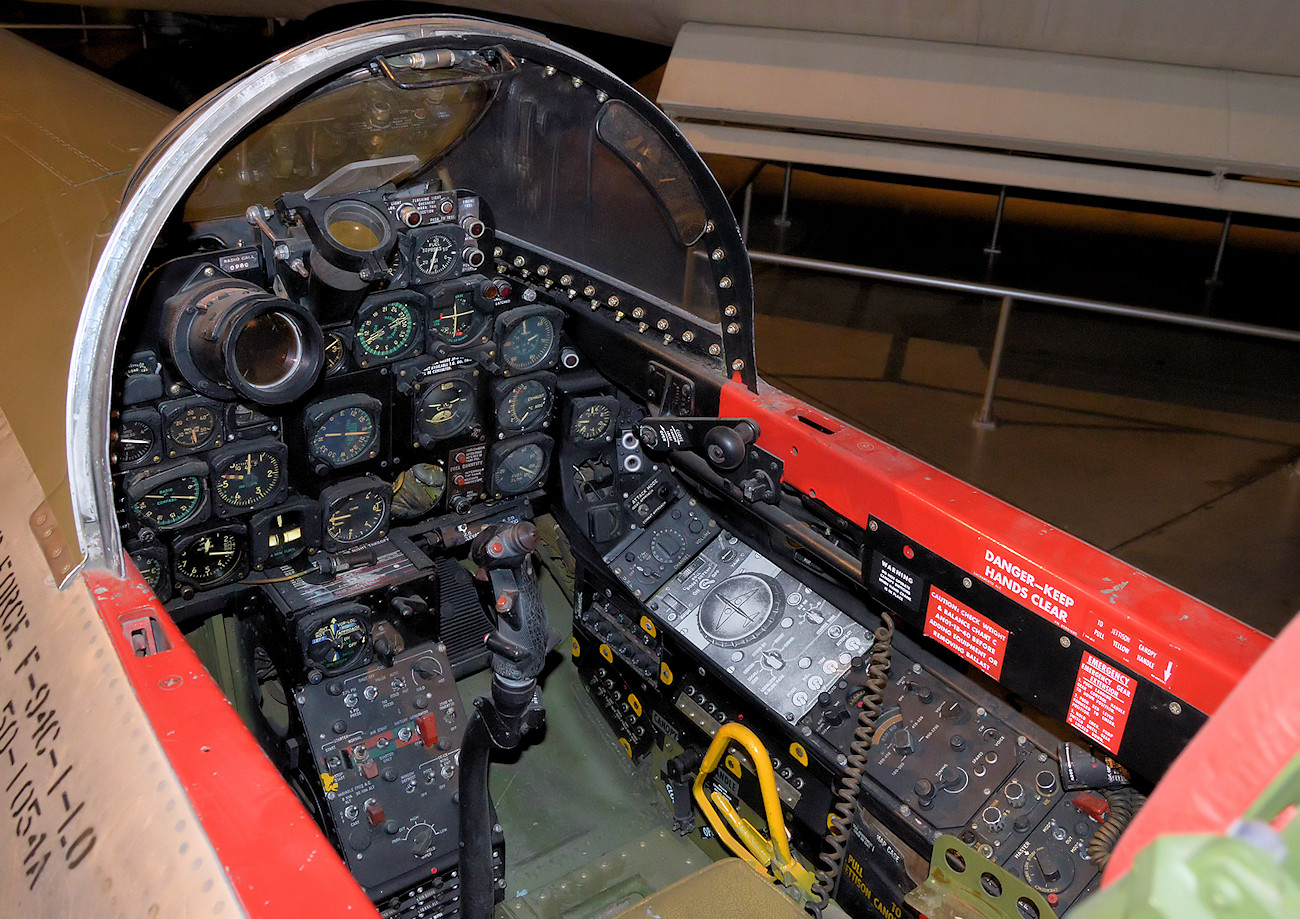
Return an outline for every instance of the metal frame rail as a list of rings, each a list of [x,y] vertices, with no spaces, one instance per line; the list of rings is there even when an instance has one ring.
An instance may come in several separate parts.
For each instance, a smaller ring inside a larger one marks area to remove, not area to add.
[[[996,426],[993,404],[1013,304],[1017,301],[1062,307],[1231,334],[1251,336],[1300,344],[1300,332],[1227,320],[1188,315],[1106,302],[1068,297],[994,285],[860,266],[839,262],[785,255],[772,252],[750,250],[749,255],[752,262],[782,266],[913,286],[953,291],[1002,300],[982,407],[974,426],[987,428]]]

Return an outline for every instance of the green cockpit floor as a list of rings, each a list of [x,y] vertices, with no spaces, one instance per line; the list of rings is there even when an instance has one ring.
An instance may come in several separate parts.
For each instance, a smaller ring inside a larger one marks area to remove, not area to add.
[[[513,755],[494,760],[491,769],[491,792],[506,839],[506,899],[497,912],[498,917],[541,919],[560,916],[589,919],[615,915],[627,906],[708,864],[711,859],[694,844],[671,833],[671,809],[653,788],[650,759],[635,766],[622,750],[588,696],[567,655],[571,630],[571,606],[554,579],[543,571],[540,579],[552,627],[562,635],[542,679],[546,726],[543,738]],[[483,671],[457,684],[466,706],[489,690],[490,671]]]

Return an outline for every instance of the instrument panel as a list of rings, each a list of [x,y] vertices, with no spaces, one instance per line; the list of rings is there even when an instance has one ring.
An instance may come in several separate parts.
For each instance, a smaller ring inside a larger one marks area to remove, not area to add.
[[[248,222],[232,219],[199,228],[206,237],[229,241],[225,249],[184,253],[159,266],[142,286],[123,335],[111,447],[121,522],[129,552],[153,588],[175,604],[246,581],[262,581],[268,569],[308,571],[317,555],[349,552],[383,539],[391,530],[442,514],[464,515],[480,504],[512,499],[542,487],[549,473],[564,312],[501,277],[482,272],[494,239],[488,204],[470,192],[425,186],[399,191],[390,186],[326,198],[287,193]]]

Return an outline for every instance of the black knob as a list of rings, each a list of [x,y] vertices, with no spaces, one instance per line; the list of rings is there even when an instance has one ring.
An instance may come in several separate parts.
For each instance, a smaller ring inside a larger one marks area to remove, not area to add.
[[[961,734],[953,734],[950,739],[950,746],[955,751],[962,751],[967,745],[967,741]]]
[[[894,737],[893,745],[896,751],[902,755],[909,755],[915,753],[919,748],[919,742],[908,728],[903,728],[898,730]]]
[[[1056,858],[1046,852],[1041,851],[1033,855],[1042,877],[1049,882],[1054,882],[1060,879],[1062,875],[1062,870],[1060,865]]]
[[[412,852],[419,857],[426,854],[433,848],[435,837],[432,827],[422,825],[414,829],[410,838]]]
[[[932,805],[934,796],[936,792],[934,784],[927,779],[919,779],[915,785],[913,790],[918,799],[919,805],[924,808],[928,808]]]
[[[1043,770],[1038,773],[1036,777],[1035,783],[1038,790],[1042,795],[1047,796],[1053,793],[1057,787],[1057,778],[1055,772],[1048,770]]]
[[[1004,790],[1004,793],[1008,803],[1015,807],[1019,807],[1023,805],[1025,801],[1025,793],[1024,788],[1019,781],[1012,781],[1007,784]]]
[[[1023,833],[1028,831],[1032,827],[1032,822],[1027,815],[1021,814],[1014,819],[1013,824],[1013,829],[1018,833]]]
[[[923,703],[930,703],[934,697],[934,692],[928,687],[922,686],[917,689],[917,699]]]
[[[739,431],[725,425],[717,425],[710,429],[705,438],[705,454],[711,465],[724,471],[732,471],[740,467],[745,460],[747,442]]]
[[[381,636],[374,641],[373,646],[375,652],[385,667],[391,667],[394,659],[395,651],[391,642],[386,636]]]
[[[952,701],[941,707],[940,714],[943,719],[960,723],[965,720],[966,716],[965,710],[961,703],[956,701]]]

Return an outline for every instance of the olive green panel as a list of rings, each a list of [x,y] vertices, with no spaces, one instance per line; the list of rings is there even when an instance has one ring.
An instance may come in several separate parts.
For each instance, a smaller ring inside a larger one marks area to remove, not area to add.
[[[170,121],[173,113],[5,32],[0,31],[0,292],[0,404],[33,467],[66,539],[75,539],[66,468],[65,407],[69,362],[83,298],[103,240],[111,227],[128,174],[149,143]]]

